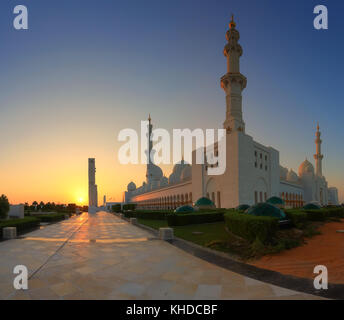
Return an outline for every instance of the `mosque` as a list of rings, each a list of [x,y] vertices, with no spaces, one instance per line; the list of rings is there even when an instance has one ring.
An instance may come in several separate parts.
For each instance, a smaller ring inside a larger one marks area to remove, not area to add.
[[[245,76],[240,73],[240,58],[243,53],[242,46],[238,43],[240,36],[232,16],[226,36],[227,43],[223,51],[227,61],[227,72],[221,79],[221,85],[226,95],[226,118],[223,125],[226,132],[226,171],[223,175],[212,176],[208,174],[208,165],[199,165],[192,161],[191,165],[182,160],[174,166],[173,171],[169,177],[164,176],[161,168],[148,160],[146,175],[146,181],[138,188],[132,181],[128,185],[123,197],[126,203],[136,203],[140,209],[174,209],[182,205],[191,204],[201,197],[206,197],[212,200],[217,208],[233,208],[242,204],[251,205],[266,201],[269,197],[276,196],[281,197],[285,202],[287,207],[299,207],[311,202],[321,205],[338,204],[338,191],[335,187],[329,188],[322,171],[321,134],[318,123],[315,135],[316,152],[314,156],[315,166],[307,159],[301,163],[297,173],[280,165],[279,151],[271,147],[261,144],[245,133],[245,126],[242,109],[242,91],[246,88],[247,80]],[[153,148],[152,141],[148,138],[149,155]],[[152,122],[149,116],[149,137],[152,133]],[[215,156],[218,151],[215,144]],[[195,159],[195,151],[193,151],[193,160]]]

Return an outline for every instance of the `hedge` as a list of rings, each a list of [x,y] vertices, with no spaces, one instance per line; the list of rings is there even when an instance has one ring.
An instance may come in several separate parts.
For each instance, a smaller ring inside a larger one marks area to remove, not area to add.
[[[327,208],[322,210],[326,210],[327,214],[329,217],[344,218],[344,208]]]
[[[201,213],[179,214],[171,214],[167,215],[167,220],[168,226],[181,226],[195,224],[213,223],[214,222],[223,221],[224,219],[224,211],[220,212],[207,212]]]
[[[326,211],[322,209],[318,209],[314,210],[301,210],[307,214],[307,219],[310,221],[325,221],[327,218],[327,211]]]
[[[123,210],[135,210],[137,206],[137,204],[124,204],[123,206]]]
[[[117,213],[121,212],[121,204],[115,204],[117,205],[112,205],[111,210],[112,208],[112,212]]]
[[[137,211],[128,211],[124,212],[125,217],[127,218],[131,218],[133,217],[141,219],[158,220],[166,220],[167,216],[173,212],[174,211],[164,210],[159,211],[145,210],[141,210]]]
[[[229,212],[224,215],[225,220],[225,224],[229,231],[236,235],[246,239],[251,242],[252,242],[258,239],[264,244],[272,242],[273,238],[275,237],[278,230],[278,220],[277,218],[262,216],[255,216],[247,214],[233,212]]]
[[[53,213],[55,214],[40,215],[36,215],[36,216],[40,221],[41,222],[50,223],[60,221],[65,219],[65,213]]]
[[[2,238],[2,229],[6,227],[16,227],[17,229],[17,233],[20,233],[34,228],[39,226],[40,222],[40,220],[36,218],[32,217],[26,217],[22,219],[13,219],[0,222],[0,238]]]
[[[300,229],[304,228],[308,221],[308,217],[306,212],[298,211],[285,211],[287,218],[288,219],[290,220],[293,226]]]

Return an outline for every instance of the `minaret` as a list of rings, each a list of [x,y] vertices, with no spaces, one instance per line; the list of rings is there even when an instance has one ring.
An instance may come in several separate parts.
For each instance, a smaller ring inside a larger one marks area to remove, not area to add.
[[[319,122],[317,125],[316,138],[315,142],[316,144],[316,154],[314,154],[315,163],[316,167],[316,175],[320,177],[322,177],[322,162],[323,156],[321,153],[321,145],[322,141],[320,138],[321,134],[319,126]]]
[[[97,207],[98,205],[98,198],[96,181],[95,174],[96,174],[95,159],[93,158],[89,158],[88,161],[88,168],[89,188],[89,207]]]
[[[150,158],[151,154],[153,156],[152,150],[153,146],[152,139],[152,130],[153,126],[151,122],[151,117],[149,113],[148,122],[149,122],[148,129],[148,140],[147,159],[147,164],[146,175],[147,183],[149,183],[151,174],[150,173],[151,164],[152,162]]]
[[[226,119],[224,123],[224,127],[227,131],[227,133],[234,131],[245,131],[245,124],[242,115],[242,91],[246,88],[247,80],[240,72],[240,57],[242,56],[243,52],[242,48],[238,42],[240,35],[236,28],[233,16],[229,25],[229,29],[226,34],[227,43],[224,49],[224,54],[227,59],[227,72],[221,79],[221,86],[226,93]]]

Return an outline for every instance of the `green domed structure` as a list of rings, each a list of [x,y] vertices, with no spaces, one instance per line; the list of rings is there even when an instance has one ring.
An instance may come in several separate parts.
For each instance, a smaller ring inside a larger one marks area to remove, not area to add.
[[[203,197],[199,199],[194,203],[194,206],[198,207],[200,209],[211,209],[215,208],[215,206],[213,202],[209,199],[205,197]]]
[[[245,211],[250,208],[250,206],[246,204],[242,204],[242,205],[237,206],[235,209],[239,211]]]
[[[246,213],[257,216],[266,216],[278,218],[281,220],[286,219],[286,215],[285,214],[282,210],[275,206],[271,204],[267,203],[260,203],[258,204],[253,206],[248,209]]]
[[[274,196],[272,197],[270,197],[266,202],[273,205],[278,207],[279,208],[283,208],[285,204],[285,203],[280,197]]]
[[[308,210],[317,210],[321,209],[321,207],[314,203],[310,203],[306,204],[303,208],[303,209]]]
[[[195,210],[192,206],[186,205],[182,206],[181,206],[174,210],[176,211],[173,212],[178,213],[191,213],[195,211]]]

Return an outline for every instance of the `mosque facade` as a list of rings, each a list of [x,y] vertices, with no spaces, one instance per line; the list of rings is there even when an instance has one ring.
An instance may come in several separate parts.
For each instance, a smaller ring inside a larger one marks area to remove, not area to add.
[[[207,165],[196,164],[194,150],[192,165],[182,160],[174,166],[171,174],[166,177],[160,167],[148,160],[146,172],[146,180],[139,188],[132,181],[128,185],[123,197],[126,203],[137,203],[138,207],[144,209],[174,209],[182,205],[189,204],[204,196],[212,200],[217,208],[233,208],[241,204],[251,205],[262,202],[273,196],[281,197],[285,202],[287,207],[300,207],[307,203],[316,203],[323,206],[330,204],[334,205],[338,204],[338,190],[334,187],[328,187],[328,183],[322,171],[321,134],[318,123],[315,138],[316,151],[314,156],[315,166],[307,159],[301,163],[297,173],[280,165],[279,151],[270,146],[266,146],[256,141],[250,135],[246,134],[242,108],[242,92],[246,87],[247,79],[240,71],[240,58],[244,52],[239,42],[240,34],[232,17],[226,36],[227,42],[223,51],[227,61],[227,72],[221,79],[221,85],[226,95],[226,116],[223,126],[226,131],[226,169],[223,175],[209,176]],[[152,122],[149,115],[148,146],[148,155],[154,151],[151,139],[152,131]]]

